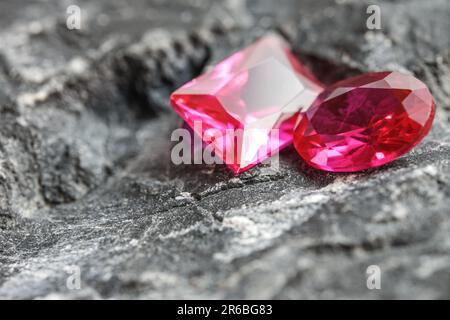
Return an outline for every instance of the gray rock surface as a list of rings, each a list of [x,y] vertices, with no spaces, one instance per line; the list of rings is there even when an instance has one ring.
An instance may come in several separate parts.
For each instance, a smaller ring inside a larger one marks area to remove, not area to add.
[[[68,30],[65,25],[66,9],[73,1],[27,1],[23,4],[2,1],[0,12],[0,298],[197,298],[201,299],[222,298],[450,298],[450,37],[450,4],[447,0],[380,1],[382,30],[369,31],[366,27],[368,1],[197,1],[193,0],[124,2],[120,0],[76,1],[82,11],[82,30]],[[235,178],[224,166],[175,166],[170,163],[170,132],[181,124],[168,105],[169,92],[202,71],[205,66],[215,62],[272,29],[287,37],[297,55],[326,83],[370,70],[396,70],[411,72],[428,84],[437,101],[437,113],[431,133],[411,153],[384,167],[356,174],[330,174],[308,168],[290,147],[281,154],[279,171],[260,165]],[[382,270],[381,290],[366,289],[366,268],[377,264]],[[80,269],[81,288],[73,291],[66,283],[74,267]]]

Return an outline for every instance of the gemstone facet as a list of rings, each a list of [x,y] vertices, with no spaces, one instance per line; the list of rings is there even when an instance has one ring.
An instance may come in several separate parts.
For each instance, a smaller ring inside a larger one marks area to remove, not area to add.
[[[309,107],[324,88],[313,76],[291,53],[286,42],[279,36],[272,34],[262,38],[253,44],[227,58],[202,75],[182,86],[171,95],[171,103],[176,111],[205,142],[214,144],[214,151],[235,173],[239,173],[261,162],[292,142],[294,128],[300,109]],[[230,132],[236,136],[229,139]],[[202,125],[195,125],[198,121]]]
[[[304,160],[312,166],[323,170],[335,172],[353,172],[383,165],[396,159],[409,151],[422,140],[431,127],[435,112],[435,104],[432,96],[425,84],[412,76],[394,72],[380,72],[367,74],[341,81],[322,92],[312,106],[302,115],[298,125],[295,130],[294,141],[295,148]]]

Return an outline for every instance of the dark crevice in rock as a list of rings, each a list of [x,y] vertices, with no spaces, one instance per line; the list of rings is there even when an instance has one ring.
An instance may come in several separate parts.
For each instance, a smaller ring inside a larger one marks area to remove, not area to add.
[[[115,67],[119,85],[127,98],[128,104],[139,111],[138,116],[147,116],[151,117],[164,110],[167,110],[168,102],[168,98],[171,92],[189,79],[199,74],[203,69],[210,56],[208,47],[197,37],[193,35],[188,37],[188,42],[171,41],[171,45],[167,48],[163,49],[154,49],[151,42],[143,42],[134,46],[138,46],[139,54],[130,49],[119,55],[116,60]]]
[[[363,71],[349,66],[344,64],[337,64],[337,63],[321,57],[317,55],[309,54],[304,54],[298,53],[299,59],[307,65],[312,72],[317,78],[320,81],[326,85],[330,85],[336,82],[352,76],[360,75]]]

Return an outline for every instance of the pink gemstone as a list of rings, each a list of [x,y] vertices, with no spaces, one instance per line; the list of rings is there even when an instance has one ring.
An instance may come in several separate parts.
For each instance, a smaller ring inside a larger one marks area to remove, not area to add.
[[[290,51],[285,41],[274,33],[262,38],[248,47],[230,56],[202,75],[184,85],[171,95],[171,102],[174,108],[179,114],[204,141],[209,142],[214,131],[214,151],[235,173],[239,173],[261,162],[292,142],[293,131],[300,109],[309,107],[323,89],[321,85],[304,66],[299,63]],[[193,124],[200,122],[201,126]],[[228,138],[234,134],[235,138]]]
[[[413,77],[395,72],[367,73],[366,74],[339,82],[323,92],[318,98],[310,109],[303,114],[298,126],[295,131],[294,140],[295,148],[305,161],[312,166],[323,170],[335,172],[352,172],[379,166],[392,161],[405,154],[421,141],[431,128],[435,112],[435,104],[433,98],[424,83]]]

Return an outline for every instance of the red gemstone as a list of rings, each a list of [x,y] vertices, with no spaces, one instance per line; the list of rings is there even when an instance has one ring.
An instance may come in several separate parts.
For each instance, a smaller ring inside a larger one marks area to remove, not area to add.
[[[305,161],[312,166],[323,170],[335,172],[353,172],[383,165],[396,159],[411,150],[427,134],[431,127],[435,112],[435,104],[432,96],[424,83],[411,76],[395,72],[367,73],[366,74],[339,82],[323,92],[311,107],[303,115],[294,133],[294,144],[296,149]]]
[[[213,144],[215,152],[236,174],[242,172],[267,158],[292,142],[293,130],[301,108],[308,108],[315,100],[323,88],[307,69],[299,63],[290,51],[286,41],[273,34],[264,37],[248,47],[227,58],[199,77],[185,84],[171,95],[171,103],[176,111],[205,142]],[[214,140],[209,139],[212,131],[216,132]],[[236,138],[228,139],[230,131]]]

